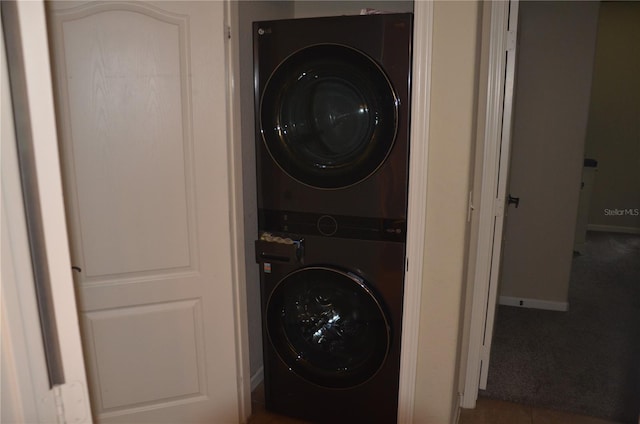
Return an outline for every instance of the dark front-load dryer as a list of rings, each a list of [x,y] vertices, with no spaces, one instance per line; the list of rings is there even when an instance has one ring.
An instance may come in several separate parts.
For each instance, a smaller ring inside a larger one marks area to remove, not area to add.
[[[405,220],[407,204],[409,107],[412,25],[412,14],[385,14],[366,16],[346,16],[258,22],[254,23],[254,67],[256,126],[256,146],[258,207],[261,214],[309,213],[339,217],[362,217],[378,219]]]
[[[389,241],[346,239],[325,237],[264,234],[256,243],[256,257],[260,267],[262,298],[265,400],[267,409],[313,422],[332,423],[396,423],[399,378],[400,342],[404,269],[404,243]]]
[[[265,397],[269,410],[315,422],[393,423],[397,417],[405,250],[409,144],[408,140],[412,23],[412,14],[386,14],[378,15],[299,19],[253,23],[258,221],[260,239],[256,243],[256,257],[261,269]]]

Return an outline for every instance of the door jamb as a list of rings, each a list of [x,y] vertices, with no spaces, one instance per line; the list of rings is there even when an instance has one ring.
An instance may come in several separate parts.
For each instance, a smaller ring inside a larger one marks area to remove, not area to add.
[[[240,76],[239,51],[240,47],[239,34],[231,34],[232,23],[238,22],[238,3],[231,0],[224,0],[225,54],[227,68],[226,77],[227,128],[227,150],[229,169],[228,191],[230,212],[229,221],[231,235],[230,240],[231,244],[230,248],[232,260],[231,266],[234,298],[234,324],[235,328],[237,392],[239,422],[246,423],[251,414],[251,380],[247,301],[247,279],[245,266],[246,262],[244,246],[245,235],[244,217],[241,132],[240,90],[239,86]]]
[[[16,120],[15,125],[24,127],[22,132],[9,123],[17,138],[24,132],[30,133],[35,172],[31,176],[36,183],[30,187],[40,203],[40,210],[32,218],[39,221],[42,230],[45,256],[38,265],[46,269],[49,277],[52,314],[49,318],[54,320],[58,330],[56,335],[63,372],[61,379],[47,381],[46,361],[41,335],[9,336],[7,348],[28,354],[22,358],[8,356],[8,360],[21,367],[9,373],[10,388],[8,410],[24,417],[56,418],[60,421],[91,423],[92,419],[76,304],[69,252],[68,232],[65,218],[54,105],[44,1],[18,2],[14,5],[17,19],[15,31],[21,43],[12,45],[5,36],[6,27],[0,26],[2,32],[3,54],[10,49],[18,49],[23,63],[21,68],[8,69],[10,79],[12,71],[19,72],[25,86],[25,93],[12,93],[12,114],[16,113],[16,95],[23,98],[19,101],[29,119]],[[39,316],[33,287],[19,287],[20,283],[34,284],[32,275],[14,275],[16,281],[6,281],[9,285],[18,284],[9,291],[20,301],[8,310],[8,316],[3,309],[2,319],[9,318],[9,327],[2,321],[2,331],[19,329],[21,321]],[[2,213],[8,212],[8,224],[17,225],[17,238],[8,240],[18,249],[9,254],[16,260],[17,271],[33,268],[27,237],[22,238],[19,233],[27,225],[21,205],[10,204],[6,208],[3,203]],[[5,185],[3,168],[2,202],[8,199],[23,202],[20,183]],[[30,375],[33,381],[24,383],[14,379]],[[37,403],[37,411],[25,409],[33,405]],[[3,339],[2,354],[8,353]],[[44,331],[41,325],[35,324],[39,330]],[[14,145],[10,152],[16,153]],[[6,140],[10,144],[16,140]],[[16,142],[24,143],[24,139]]]
[[[414,26],[411,111],[413,118],[410,125],[410,143],[408,212],[406,254],[406,268],[404,290],[400,374],[398,401],[398,423],[412,423],[414,414],[415,388],[417,368],[421,294],[423,278],[427,184],[430,102],[431,66],[433,29],[433,2],[415,1],[414,6]]]
[[[478,237],[475,253],[476,266],[474,274],[468,350],[461,406],[465,408],[475,408],[479,388],[485,387],[490,351],[490,347],[496,304],[502,233],[502,225],[496,220],[503,220],[505,200],[511,125],[503,125],[503,122],[511,123],[513,100],[513,83],[515,71],[514,61],[518,7],[518,0],[509,1],[491,3],[491,16],[489,58],[482,177],[479,212]]]

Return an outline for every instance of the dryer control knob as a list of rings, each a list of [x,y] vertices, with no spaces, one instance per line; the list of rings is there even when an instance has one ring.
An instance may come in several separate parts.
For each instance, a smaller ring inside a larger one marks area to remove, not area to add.
[[[337,221],[331,216],[327,215],[323,215],[318,219],[317,224],[317,228],[320,234],[327,236],[333,236],[337,232],[338,226]]]

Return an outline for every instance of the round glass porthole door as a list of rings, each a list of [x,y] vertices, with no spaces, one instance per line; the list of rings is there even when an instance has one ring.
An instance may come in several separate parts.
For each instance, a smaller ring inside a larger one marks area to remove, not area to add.
[[[278,284],[272,293],[267,304],[266,323],[271,344],[281,358],[291,370],[306,380],[323,387],[336,388],[348,388],[364,383],[376,374],[385,361],[390,343],[390,333],[389,326],[381,306],[371,292],[360,278],[352,274],[324,267],[307,267],[291,273]]]
[[[319,188],[330,189],[350,186],[366,178],[377,170],[386,158],[394,144],[397,127],[397,99],[390,82],[376,62],[361,52],[341,45],[323,44],[305,48],[289,56],[270,77],[263,92],[260,107],[260,124],[264,142],[271,156],[288,175],[305,184]]]

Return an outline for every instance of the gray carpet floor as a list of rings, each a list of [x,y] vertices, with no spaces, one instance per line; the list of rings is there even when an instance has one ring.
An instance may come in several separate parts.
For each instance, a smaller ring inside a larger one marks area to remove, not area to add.
[[[498,308],[486,391],[481,391],[481,396],[604,418],[623,423],[637,423],[640,412],[640,235],[588,232],[585,255],[574,257],[571,276],[568,313],[503,306]]]

